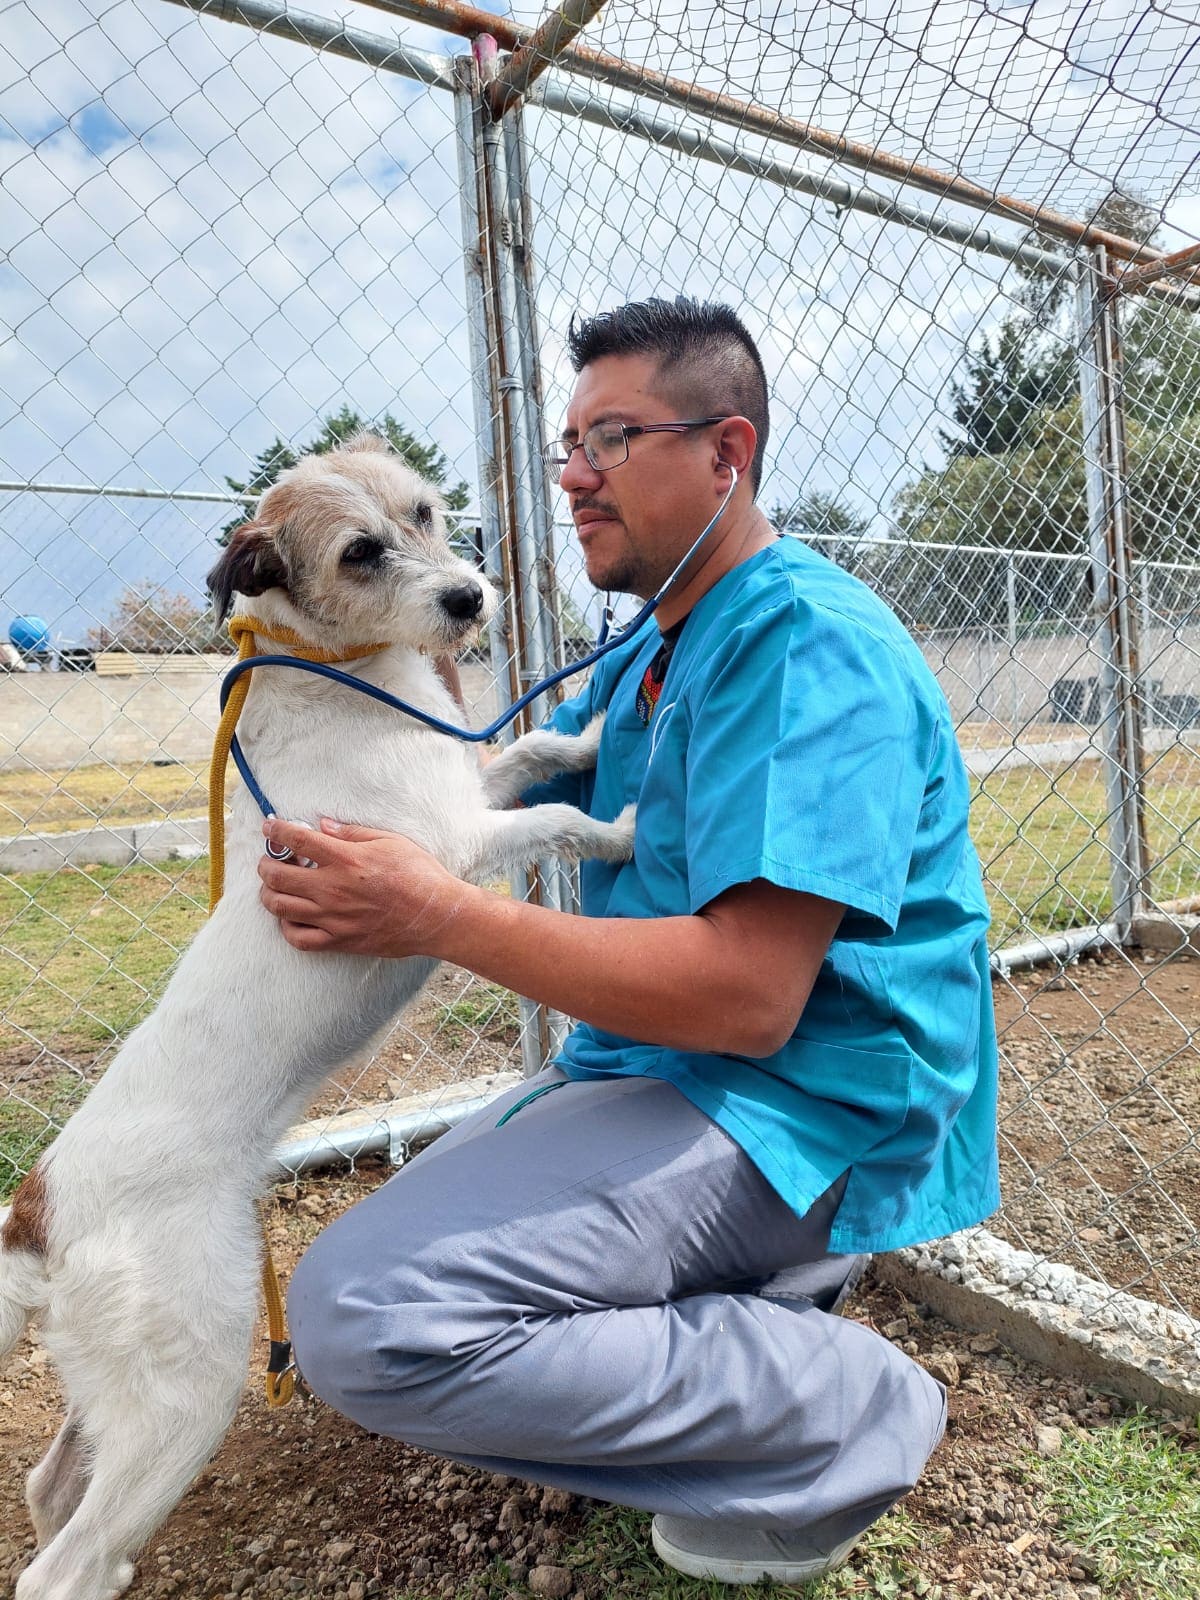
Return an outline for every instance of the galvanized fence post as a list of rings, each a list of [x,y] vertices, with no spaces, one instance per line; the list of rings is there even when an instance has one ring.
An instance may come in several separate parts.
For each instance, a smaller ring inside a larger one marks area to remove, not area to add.
[[[1146,908],[1149,864],[1144,817],[1144,728],[1139,682],[1136,604],[1131,583],[1131,551],[1126,498],[1126,457],[1117,297],[1110,279],[1105,248],[1099,244],[1081,261],[1077,295],[1078,366],[1081,396],[1093,634],[1099,651],[1099,723],[1104,739],[1113,922],[1118,926],[1120,943],[1130,942],[1134,921]]]
[[[1020,726],[1019,711],[1020,691],[1017,664],[1018,626],[1017,609],[1015,555],[1010,551],[1007,556],[1005,568],[1006,590],[1006,610],[1008,661],[1008,672],[1010,691],[1010,715],[1014,730]]]
[[[563,661],[551,507],[546,472],[541,458],[543,408],[532,247],[532,224],[521,101],[516,99],[499,116],[484,114],[483,134],[491,156],[484,166],[491,191],[500,315],[508,368],[507,383],[511,400],[517,560],[524,627],[523,689],[543,679]],[[541,904],[559,910],[571,908],[574,898],[568,873],[560,862],[545,857],[535,865],[532,894]],[[533,1070],[539,1070],[554,1056],[570,1029],[567,1017],[541,1006],[536,1010],[541,1054]],[[539,723],[562,694],[537,698],[526,712],[526,727]],[[495,57],[481,65],[484,77],[495,68]]]
[[[457,121],[472,375],[485,550],[505,596],[503,620],[492,628],[492,660],[499,684],[506,685],[512,698],[547,675],[560,661],[550,510],[540,452],[541,388],[528,237],[530,214],[522,183],[524,168],[518,104],[498,123],[487,109],[481,90],[496,66],[495,42],[486,36],[476,40],[472,58],[458,63]],[[522,1068],[530,1077],[549,1060],[565,1032],[566,1021],[524,997],[520,1000]],[[552,863],[541,863],[534,873],[515,876],[513,893],[559,909],[566,903],[563,877]],[[539,697],[505,736],[509,739],[537,724],[545,702]]]

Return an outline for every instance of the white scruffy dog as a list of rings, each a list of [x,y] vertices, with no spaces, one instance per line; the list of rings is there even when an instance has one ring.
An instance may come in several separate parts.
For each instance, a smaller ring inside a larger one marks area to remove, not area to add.
[[[232,801],[224,898],[179,964],[155,1013],[140,1025],[16,1196],[0,1236],[0,1357],[10,1352],[30,1316],[37,1316],[68,1395],[67,1421],[26,1488],[40,1552],[17,1583],[17,1600],[107,1600],[131,1583],[133,1556],[180,1498],[226,1432],[245,1383],[261,1264],[255,1201],[270,1177],[274,1145],[330,1072],[373,1039],[431,975],[435,962],[295,952],[258,899],[262,820],[252,798],[240,788]],[[429,659],[464,644],[496,608],[493,591],[449,547],[438,495],[370,435],[339,450],[303,460],[266,493],[256,520],[239,530],[209,580],[222,615],[236,595],[255,597],[253,613],[266,627],[281,624],[352,663],[347,670],[452,723],[461,715]],[[518,742],[481,773],[471,747],[316,675],[279,668],[256,672],[238,733],[278,814],[314,823],[322,815],[411,835],[460,876],[487,882],[543,854],[626,860],[632,851],[632,814],[605,825],[564,804],[500,811],[537,777],[594,765],[598,727],[576,741],[540,732]],[[384,652],[355,661],[354,645],[387,642]]]

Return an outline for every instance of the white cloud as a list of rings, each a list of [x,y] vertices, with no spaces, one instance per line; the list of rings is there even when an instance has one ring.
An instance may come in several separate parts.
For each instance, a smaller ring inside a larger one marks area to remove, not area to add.
[[[0,474],[177,487],[220,487],[277,433],[298,442],[343,401],[370,415],[389,408],[447,450],[456,476],[475,477],[456,160],[450,96],[152,0],[118,0],[105,10],[68,0],[7,6],[0,76],[0,294],[13,331],[0,347]],[[544,113],[529,114],[537,255],[552,427],[570,383],[561,340],[571,312],[678,287],[740,303],[760,335],[775,389],[774,492],[785,498],[803,481],[877,508],[934,451],[939,405],[964,343],[1003,306],[1003,264],[942,247],[913,234]],[[589,40],[708,86],[758,98],[858,139],[1077,211],[1114,176],[1170,205],[1176,245],[1198,230],[1196,74],[1186,68],[1200,20],[1181,0],[1149,25],[1116,0],[1041,0],[1019,7],[954,0],[844,0],[819,8],[645,1],[604,10]],[[73,584],[92,613],[122,582],[148,575],[197,582],[225,514],[22,498],[0,534],[3,605],[48,611],[67,632],[83,627]],[[328,2],[326,12],[377,34],[389,26],[378,11]],[[411,26],[402,36],[425,50],[466,48]],[[542,15],[541,2],[514,8],[524,22]]]

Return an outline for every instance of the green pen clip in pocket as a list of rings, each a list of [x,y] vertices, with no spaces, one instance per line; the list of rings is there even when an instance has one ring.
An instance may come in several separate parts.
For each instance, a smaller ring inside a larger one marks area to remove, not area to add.
[[[521,1098],[508,1108],[495,1124],[497,1128],[502,1127],[521,1110],[532,1102],[549,1093],[564,1086],[568,1080],[562,1079],[553,1082],[541,1085]]]

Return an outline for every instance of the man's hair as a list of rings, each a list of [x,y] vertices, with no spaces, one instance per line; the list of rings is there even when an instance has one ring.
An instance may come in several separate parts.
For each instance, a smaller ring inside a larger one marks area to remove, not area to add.
[[[745,325],[730,307],[679,296],[673,301],[658,299],[629,303],[587,319],[572,318],[568,334],[568,351],[576,373],[600,358],[612,355],[648,355],[656,358],[663,382],[688,416],[739,415],[746,417],[756,429],[757,443],[751,469],[752,490],[756,496],[761,480],[769,426],[767,380],[759,352]]]

